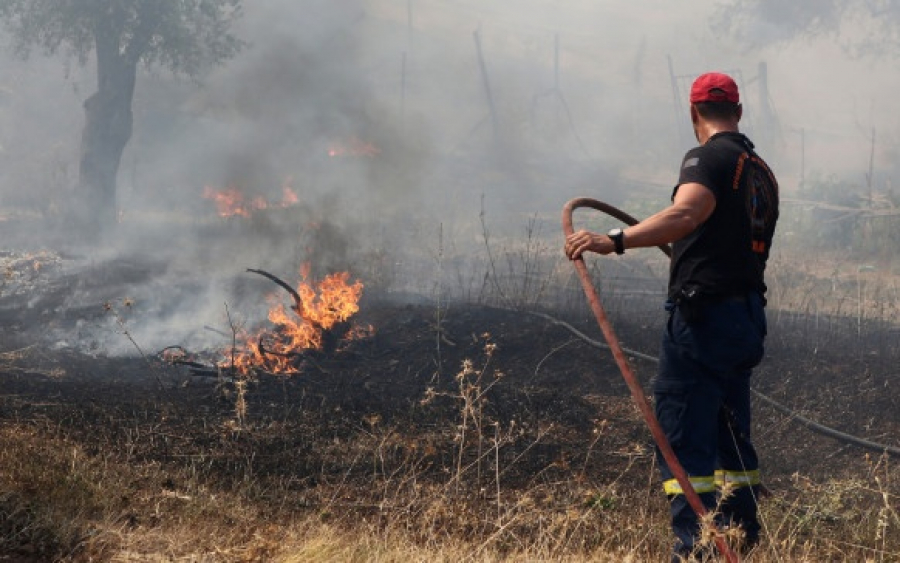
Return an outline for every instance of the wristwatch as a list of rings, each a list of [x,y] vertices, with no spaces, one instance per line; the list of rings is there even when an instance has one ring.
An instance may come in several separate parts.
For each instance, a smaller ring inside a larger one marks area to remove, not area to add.
[[[615,228],[610,230],[607,234],[614,244],[616,254],[621,255],[625,252],[624,241],[624,231],[620,228]]]

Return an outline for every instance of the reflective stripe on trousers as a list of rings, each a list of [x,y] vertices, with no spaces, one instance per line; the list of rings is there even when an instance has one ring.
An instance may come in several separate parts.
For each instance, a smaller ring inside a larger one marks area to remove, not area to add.
[[[716,470],[715,476],[693,476],[689,478],[691,485],[697,493],[707,493],[728,488],[732,489],[761,484],[759,470],[742,471],[726,470]],[[683,490],[680,484],[676,479],[672,478],[663,483],[664,490],[667,495],[676,495],[683,494]]]

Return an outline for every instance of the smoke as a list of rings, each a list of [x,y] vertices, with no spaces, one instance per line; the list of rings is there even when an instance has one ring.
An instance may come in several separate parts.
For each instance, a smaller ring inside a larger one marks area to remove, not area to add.
[[[692,140],[679,133],[687,126],[686,83],[706,70],[737,70],[743,90],[747,131],[776,170],[786,191],[815,169],[861,179],[867,165],[870,128],[895,128],[895,80],[886,61],[859,61],[821,37],[793,43],[790,30],[772,30],[771,18],[734,18],[739,33],[726,33],[716,2],[693,0],[675,6],[662,0],[618,6],[581,0],[560,4],[548,0],[496,1],[255,0],[246,3],[237,33],[248,45],[238,57],[195,81],[174,77],[159,69],[142,72],[134,99],[135,127],[119,173],[120,226],[102,248],[71,245],[80,238],[59,223],[76,178],[83,100],[93,92],[93,70],[37,56],[23,62],[3,53],[0,87],[0,205],[9,213],[41,218],[46,228],[6,221],[9,244],[33,245],[42,243],[59,248],[71,246],[81,268],[106,268],[105,280],[122,274],[122,264],[153,262],[146,279],[81,287],[69,296],[69,305],[127,297],[135,300],[133,316],[150,348],[204,335],[203,324],[221,324],[226,302],[232,310],[259,307],[270,283],[248,278],[245,268],[263,268],[294,282],[302,265],[310,264],[313,277],[344,269],[385,290],[397,284],[428,286],[398,265],[413,256],[428,261],[443,253],[471,254],[479,247],[482,213],[496,236],[520,233],[527,217],[537,217],[548,230],[556,229],[558,210],[570,197],[588,195],[626,206],[666,199],[681,155]],[[264,200],[270,207],[247,218],[222,218],[204,190],[237,190],[249,201]],[[885,130],[876,167],[884,182],[897,172],[885,156],[898,152],[894,135]],[[805,2],[813,22],[827,22],[833,15]],[[759,62],[766,62],[768,91],[760,90]],[[297,202],[280,207],[285,188],[297,195]],[[676,107],[673,79],[680,89],[682,106]],[[107,344],[117,336],[106,320]]]

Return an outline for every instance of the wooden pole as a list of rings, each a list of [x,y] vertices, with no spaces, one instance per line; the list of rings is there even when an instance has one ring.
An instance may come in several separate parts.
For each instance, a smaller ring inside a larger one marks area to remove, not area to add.
[[[764,119],[764,126],[768,129],[774,121],[771,108],[769,104],[769,95],[767,73],[767,62],[760,62],[758,66],[758,92],[760,108],[760,112]]]
[[[559,33],[556,33],[554,39],[554,90],[559,91],[559,50],[560,44],[559,37]]]
[[[682,127],[681,119],[683,110],[680,92],[678,86],[678,79],[674,72],[673,62],[671,56],[667,54],[668,67],[670,76],[670,80],[673,94],[674,112],[674,121],[676,129],[678,143],[683,145],[684,136],[683,125]]]
[[[480,31],[476,29],[473,33],[473,37],[475,42],[479,66],[486,98],[488,103],[494,138],[495,142],[498,137],[498,123],[496,111],[492,92],[489,78],[483,54],[480,36]]]
[[[868,170],[866,177],[868,193],[869,203],[870,207],[872,204],[872,199],[873,195],[872,192],[874,168],[874,158],[876,142],[876,131],[873,127],[871,134],[871,142],[869,163]]]
[[[408,31],[408,44],[411,43],[412,38],[413,24],[413,19],[412,0],[408,0],[407,7]]]
[[[405,105],[406,85],[407,63],[407,53],[404,51],[401,58],[401,80],[400,103],[400,108],[401,120],[405,115]]]
[[[803,188],[805,187],[805,128],[800,128],[801,143],[800,166],[800,187]]]

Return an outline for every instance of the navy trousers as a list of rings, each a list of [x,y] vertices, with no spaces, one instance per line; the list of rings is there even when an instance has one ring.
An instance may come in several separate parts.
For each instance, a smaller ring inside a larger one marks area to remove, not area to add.
[[[757,455],[751,439],[750,380],[752,370],[763,358],[766,327],[764,301],[761,295],[753,294],[709,302],[689,316],[691,322],[686,321],[680,307],[669,302],[666,307],[669,317],[662,341],[659,372],[653,384],[656,415],[677,457],[708,510],[715,511],[719,525],[738,525],[744,530],[746,545],[755,545],[759,536],[756,499],[760,481]],[[670,500],[672,529],[676,537],[675,557],[691,554],[700,532],[698,519],[661,455],[657,452],[665,490]]]

